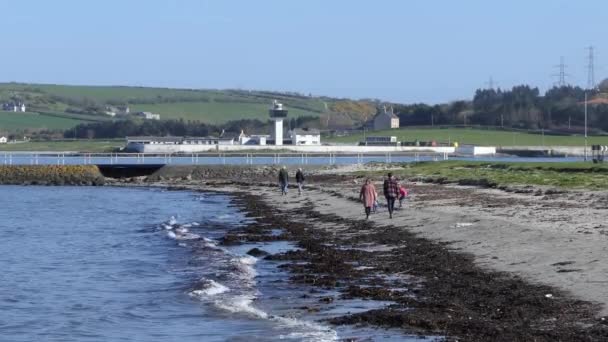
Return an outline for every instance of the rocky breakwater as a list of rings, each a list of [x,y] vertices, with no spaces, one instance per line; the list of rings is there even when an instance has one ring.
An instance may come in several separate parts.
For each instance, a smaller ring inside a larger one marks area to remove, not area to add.
[[[274,165],[260,165],[256,166],[246,165],[214,165],[200,166],[172,165],[162,167],[161,169],[147,177],[143,177],[133,180],[125,180],[125,182],[134,181],[138,180],[148,182],[177,181],[224,181],[232,183],[249,182],[269,182],[276,183],[280,166]],[[329,167],[309,166],[304,167],[305,174],[314,178],[319,177],[318,172]],[[298,167],[289,167],[288,170],[293,182],[295,182],[295,172]]]
[[[90,165],[0,165],[0,184],[27,185],[104,185],[105,179],[96,166]]]

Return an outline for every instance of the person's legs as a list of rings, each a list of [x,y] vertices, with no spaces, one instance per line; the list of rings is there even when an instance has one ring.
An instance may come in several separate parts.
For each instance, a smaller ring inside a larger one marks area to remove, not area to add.
[[[283,193],[286,195],[288,191],[288,183],[285,183],[283,187]]]
[[[371,207],[365,207],[366,220],[367,218],[368,220],[371,211]]]
[[[393,197],[387,197],[387,204],[389,213],[389,217],[392,218],[392,215],[394,210],[395,198]]]
[[[298,182],[298,194],[301,195],[302,191],[303,184],[302,182]]]

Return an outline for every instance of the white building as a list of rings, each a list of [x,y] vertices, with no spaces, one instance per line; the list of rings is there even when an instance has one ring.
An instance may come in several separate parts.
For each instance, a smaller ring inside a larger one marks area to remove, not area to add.
[[[160,115],[149,112],[138,112],[136,115],[146,120],[160,120]]]
[[[1,136],[0,139],[0,143],[3,144],[7,143],[8,141],[7,137],[3,136]]]
[[[11,102],[7,103],[3,103],[2,108],[4,111],[19,112],[26,112],[26,106],[24,103],[20,102],[17,103]]]
[[[234,145],[235,143],[234,138],[210,137],[126,137],[127,142],[126,149],[130,151],[141,153],[188,153],[209,151],[217,148],[218,145]]]
[[[238,137],[238,141],[239,145],[266,145],[266,142],[270,135],[246,135],[242,130]]]
[[[378,111],[378,113],[373,120],[373,124],[374,130],[383,130],[390,129],[399,128],[399,117],[394,114],[392,105],[388,111],[385,105]]]
[[[316,129],[295,129],[290,131],[290,135],[291,141],[293,145],[320,145],[320,131]]]
[[[105,109],[105,114],[113,117],[117,115],[126,115],[130,113],[130,108],[127,106],[106,106]]]

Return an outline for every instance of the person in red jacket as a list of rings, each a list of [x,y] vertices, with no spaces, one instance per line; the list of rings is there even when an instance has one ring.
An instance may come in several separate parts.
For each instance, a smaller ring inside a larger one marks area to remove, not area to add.
[[[402,208],[403,201],[408,195],[408,190],[401,184],[400,183],[399,190],[399,208]]]

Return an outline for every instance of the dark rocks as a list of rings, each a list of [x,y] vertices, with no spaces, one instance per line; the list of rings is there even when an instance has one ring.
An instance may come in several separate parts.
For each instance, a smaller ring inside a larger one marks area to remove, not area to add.
[[[260,257],[269,255],[269,253],[256,247],[251,249],[247,252],[248,255],[256,257]]]

